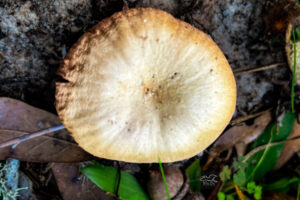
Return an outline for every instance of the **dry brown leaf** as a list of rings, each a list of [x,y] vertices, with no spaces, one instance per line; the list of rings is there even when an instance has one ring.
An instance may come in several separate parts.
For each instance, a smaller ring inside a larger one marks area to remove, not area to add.
[[[79,164],[77,163],[70,164],[62,163],[54,163],[52,166],[52,170],[54,175],[60,192],[64,200],[74,200],[78,199],[83,200],[113,200],[113,197],[112,197],[108,195],[88,179],[86,177],[79,173]]]
[[[293,155],[299,151],[300,151],[300,139],[294,139],[296,140],[292,140],[286,143],[281,152],[281,154],[274,169],[276,170],[282,167]],[[300,124],[297,123],[297,120],[295,120],[294,126],[292,131],[289,137],[289,139],[295,137],[300,136]]]
[[[284,193],[273,192],[271,193],[267,193],[263,195],[263,199],[266,200],[296,200],[296,197],[294,197]]]
[[[154,170],[150,171],[149,176],[147,182],[147,189],[151,199],[156,200],[164,200],[168,199],[167,196],[163,179],[161,173],[159,169]],[[164,169],[165,177],[168,184],[169,193],[171,198],[175,197],[175,196],[180,190],[184,184],[184,176],[182,172],[178,167],[171,165],[169,166],[165,166]]]
[[[237,125],[229,129],[224,133],[222,135],[214,144],[210,153],[210,155],[206,164],[204,167],[206,169],[214,159],[220,155],[223,151],[227,151],[231,152],[232,148],[235,147],[238,155],[243,155],[246,149],[247,145],[248,144],[256,139],[264,130],[271,120],[271,115],[270,111],[267,111],[260,116],[255,119],[253,124],[250,126],[245,125],[247,124]]]
[[[0,148],[0,161],[9,158],[15,158],[22,161],[39,162],[78,162],[92,159],[92,156],[81,149],[74,141],[70,134],[65,129],[57,132],[45,135],[22,142],[13,149],[10,147]],[[16,138],[44,129],[61,124],[59,118],[55,115],[37,108],[31,106],[17,100],[1,97],[0,100],[0,143]]]
[[[192,193],[188,194],[185,198],[185,200],[205,200],[205,197],[200,193]]]

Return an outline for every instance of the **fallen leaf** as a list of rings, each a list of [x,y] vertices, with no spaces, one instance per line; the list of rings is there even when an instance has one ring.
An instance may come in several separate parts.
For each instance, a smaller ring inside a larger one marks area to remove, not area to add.
[[[82,173],[99,187],[103,190],[113,195],[117,194],[121,200],[126,200],[138,197],[139,200],[149,200],[149,198],[135,177],[129,173],[121,170],[120,172],[116,169],[112,167],[102,165],[98,163],[94,163],[96,164],[86,166],[86,167],[79,169]]]
[[[189,193],[186,197],[185,200],[205,200],[205,198],[201,193],[191,192],[193,193]]]
[[[266,193],[263,195],[263,199],[266,200],[296,200],[296,197],[294,197],[284,193],[270,192],[271,193]]]
[[[273,170],[279,157],[284,144],[280,144],[272,146],[269,144],[273,142],[278,142],[287,139],[292,131],[294,125],[295,113],[289,112],[279,117],[278,124],[272,123],[266,128],[262,135],[260,135],[250,147],[250,151],[260,146],[268,144],[265,148],[257,152],[248,158],[247,162],[248,164],[246,172],[247,180],[260,181],[269,171]]]
[[[262,186],[264,191],[270,191],[275,192],[286,193],[293,189],[293,186],[297,186],[300,180],[300,178],[296,177],[285,177],[283,178],[282,178],[269,184],[263,184]]]
[[[280,156],[276,165],[274,169],[276,170],[281,168],[293,155],[299,151],[300,151],[300,139],[296,139],[291,141],[290,141],[285,144],[281,152]],[[300,124],[297,123],[297,121],[296,119],[292,131],[289,137],[290,138],[300,136]]]
[[[214,144],[210,152],[210,154],[207,162],[203,168],[205,170],[206,170],[212,161],[217,157],[219,157],[220,153],[227,151],[231,152],[233,147],[235,147],[237,151],[238,156],[243,155],[246,149],[248,144],[255,140],[264,130],[271,120],[271,115],[270,111],[267,111],[260,116],[255,119],[253,124],[250,126],[245,125],[247,124],[237,125],[229,129],[224,133],[221,136]]]
[[[68,163],[53,163],[52,167],[52,171],[54,175],[57,184],[60,192],[64,200],[74,200],[78,199],[83,200],[99,200],[97,199],[106,200],[113,200],[112,196],[108,195],[82,174],[79,173],[79,168],[80,164],[78,163],[66,164]]]
[[[147,189],[151,199],[156,200],[167,200],[168,198],[166,191],[165,186],[161,172],[159,169],[155,169],[157,170],[152,170],[149,172],[149,176],[147,182]],[[175,196],[180,190],[184,184],[184,177],[182,172],[178,167],[171,165],[169,166],[165,166],[164,169],[165,178],[167,183],[169,193],[171,198],[175,197]]]
[[[22,161],[35,162],[75,162],[91,160],[92,156],[80,148],[74,141],[70,134],[65,129],[54,133],[50,133],[42,136],[25,141],[19,144],[14,148],[8,147],[0,148],[0,160],[4,160],[8,158],[15,158]],[[21,137],[30,133],[34,132],[61,124],[60,120],[56,115],[31,106],[20,101],[9,98],[1,97],[0,100],[0,143],[16,138]]]
[[[197,192],[201,192],[201,170],[200,161],[201,160],[197,159],[191,164],[190,164],[186,170],[187,175],[189,176],[190,182],[190,187],[192,191]]]

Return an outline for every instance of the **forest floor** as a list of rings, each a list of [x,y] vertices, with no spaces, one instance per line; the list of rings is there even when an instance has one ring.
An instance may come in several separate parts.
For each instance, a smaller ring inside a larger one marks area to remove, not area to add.
[[[218,45],[225,55],[235,75],[237,87],[237,106],[232,120],[245,118],[248,127],[256,123],[253,119],[257,113],[271,109],[274,120],[280,111],[289,110],[292,74],[287,62],[285,48],[285,33],[287,21],[292,17],[288,14],[281,13],[284,22],[282,28],[273,25],[279,17],[274,8],[274,3],[260,0],[226,0],[222,1],[204,0],[168,0],[164,1],[154,0],[54,0],[45,1],[41,0],[1,0],[0,5],[0,97],[6,97],[13,98],[56,115],[54,103],[55,82],[58,78],[56,72],[66,53],[82,34],[102,20],[121,10],[126,2],[129,8],[142,7],[153,7],[161,9],[207,33]],[[26,183],[33,186],[29,193],[20,195],[20,199],[77,199],[70,190],[77,190],[81,192],[80,199],[91,199],[79,186],[85,183],[85,189],[95,196],[100,195],[104,199],[111,199],[91,183],[75,177],[82,177],[78,171],[80,163],[66,164],[56,163],[55,159],[64,162],[65,160],[61,158],[42,159],[40,155],[27,155],[29,159],[20,159],[23,154],[15,152],[17,158],[22,161],[19,168],[19,187],[21,178],[26,179]],[[118,167],[133,174],[146,186],[146,181],[141,178],[148,174],[149,170],[157,167],[156,165],[120,163],[101,159],[101,164]],[[206,151],[188,160],[171,164],[185,170],[195,159],[201,158],[202,168],[209,156]],[[299,167],[299,157],[295,154],[281,172],[292,167]],[[220,171],[219,164],[215,162],[203,174],[214,174],[218,176]],[[217,185],[202,187],[202,192],[205,197],[210,197]],[[237,158],[235,150],[227,163]],[[24,128],[24,131],[36,131],[39,127],[28,129]],[[231,141],[225,149],[234,146]],[[203,197],[184,197],[192,199],[200,199]],[[53,118],[51,122],[55,125],[57,121]],[[283,4],[294,1],[285,0]],[[0,124],[0,128],[8,128],[5,126]],[[69,142],[73,139],[65,136]],[[36,157],[39,162],[32,162]],[[77,161],[72,159],[66,162]],[[279,2],[278,7],[282,6]],[[256,71],[252,69],[261,69]]]

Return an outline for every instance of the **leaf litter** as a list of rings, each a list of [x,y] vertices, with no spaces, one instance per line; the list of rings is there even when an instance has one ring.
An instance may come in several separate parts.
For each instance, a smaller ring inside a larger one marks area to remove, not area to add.
[[[260,119],[264,115],[262,115],[254,120],[254,124],[249,126],[245,124],[242,124],[238,126],[234,126],[224,133],[224,138],[220,137],[220,138],[213,147],[214,151],[210,157],[210,158],[215,159],[221,152],[226,151],[231,151],[234,147],[239,155],[243,155],[245,151],[246,146],[257,138],[263,131],[271,119],[271,116]],[[48,145],[48,139],[55,143],[60,143],[58,142],[66,143],[66,145],[70,143],[76,145],[72,139],[68,137],[70,135],[65,131],[60,131],[56,134],[49,134],[49,135],[40,137],[41,140],[37,140],[43,143],[35,149],[31,150],[25,147],[28,143],[30,147],[34,147],[34,145],[30,146],[31,140],[20,144],[14,149],[9,148],[5,148],[5,152],[0,149],[0,157],[3,159],[15,156],[19,159],[25,158],[24,160],[28,161],[47,162],[54,162],[58,160],[62,162],[77,162],[92,159],[83,152],[81,155],[81,159],[74,158],[71,154],[66,154],[71,156],[70,158],[62,158],[58,155],[54,155],[57,157],[52,157],[47,154],[43,152],[39,155],[32,153],[24,153],[20,151],[37,151],[36,149],[39,149],[44,152],[46,148],[39,148],[45,144]],[[68,187],[73,188],[68,192],[71,193],[78,190],[78,185],[69,185],[66,183],[63,187],[61,183],[65,181],[69,183],[71,178],[71,182],[78,178],[78,174],[74,172],[78,173],[79,163],[67,164],[60,164],[54,163],[52,167],[53,172],[55,176],[58,186],[64,199],[77,199],[69,193],[66,197],[66,192]],[[32,127],[26,127],[26,131],[23,131],[22,123],[26,123],[26,117],[21,119],[16,123],[20,123],[20,127],[16,126],[7,127],[8,129],[21,128],[13,133],[7,130],[0,132],[0,138],[5,137],[5,141],[12,138],[21,136],[30,132],[34,132],[41,129],[41,125],[36,125]],[[51,127],[49,126],[60,124],[59,119],[55,116],[57,119],[57,121],[53,120],[49,120],[48,124],[43,124],[44,120],[42,123],[43,127]],[[293,142],[289,142],[289,144],[283,149],[282,154],[284,154],[284,149],[286,148],[290,149],[297,147],[293,145],[289,146]],[[72,150],[68,149],[66,150],[60,150],[60,152],[55,152],[52,154],[63,154]],[[30,114],[26,115],[29,119],[32,115],[37,115],[40,114],[34,111]],[[198,6],[206,6],[205,2],[211,2],[212,1],[203,1],[204,3],[199,4]],[[85,188],[84,183],[79,181],[79,185]],[[56,145],[49,145],[50,149]],[[205,28],[205,24],[201,24],[204,28]],[[225,135],[227,135],[228,139],[225,139]],[[216,156],[212,156],[217,151]],[[204,16],[203,20],[204,22],[206,18]],[[22,116],[22,113],[16,113],[18,114]],[[19,122],[23,119],[25,122]],[[85,195],[80,197],[84,199]],[[37,142],[34,144],[39,145],[39,143]],[[0,128],[2,128],[1,125],[1,120],[0,123]],[[42,142],[47,139],[47,142]],[[293,152],[297,151],[294,148]],[[208,10],[214,10],[213,8]],[[260,124],[259,120],[262,120]],[[6,129],[5,125],[3,129]],[[88,188],[87,191],[91,191]],[[247,35],[245,34],[239,34],[242,35]],[[209,22],[207,26],[209,27]],[[292,137],[293,132],[290,137]],[[1,138],[0,142],[2,142]],[[228,157],[229,159],[230,153]],[[296,142],[297,140],[293,141]]]
[[[66,130],[62,130],[55,133],[45,135],[20,143],[14,148],[8,147],[0,148],[0,159],[4,160],[8,158],[14,158],[22,161],[37,162],[77,162],[91,160],[92,156],[81,149],[74,141],[70,134]],[[61,124],[59,118],[55,115],[40,109],[36,108],[17,100],[1,97],[0,100],[0,108],[1,112],[0,117],[0,144],[11,139],[21,137],[30,133]]]
[[[203,168],[206,169],[210,166],[211,162],[218,157],[222,152],[227,151],[229,152],[227,156],[227,160],[229,158],[233,148],[235,148],[237,152],[238,156],[242,155],[244,154],[248,144],[252,142],[260,135],[270,122],[271,120],[271,111],[267,111],[255,119],[253,124],[249,126],[244,123],[239,125],[234,126],[229,129],[223,133],[221,137],[215,142],[211,149],[209,153],[208,161],[207,162]]]
[[[54,175],[57,184],[60,192],[64,200],[74,200],[78,199],[83,200],[96,200],[98,199],[113,200],[112,196],[108,195],[88,179],[79,172],[80,167],[83,164],[77,163],[52,163],[52,171]]]
[[[275,169],[279,169],[296,153],[300,151],[300,139],[296,139],[291,141],[290,141],[285,144],[281,152],[281,154],[275,167]],[[296,119],[294,123],[293,129],[289,137],[289,139],[294,138],[298,136],[300,136],[300,124],[299,124]]]

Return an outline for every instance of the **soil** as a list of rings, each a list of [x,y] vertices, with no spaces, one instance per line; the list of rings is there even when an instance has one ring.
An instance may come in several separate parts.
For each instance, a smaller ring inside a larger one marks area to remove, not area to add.
[[[121,11],[124,4],[122,0],[73,0],[27,1],[5,0],[0,2],[0,95],[11,97],[22,100],[32,105],[54,112],[54,97],[56,72],[64,56],[69,49],[85,31],[103,19],[116,12]],[[278,42],[278,38],[268,34],[265,28],[264,17],[265,2],[260,0],[215,1],[205,0],[169,0],[165,1],[151,0],[127,0],[128,8],[139,7],[154,7],[162,9],[208,33],[219,46],[226,56],[233,70],[238,70],[281,62],[285,62],[283,40]],[[276,102],[276,83],[289,77],[289,70],[285,65],[266,71],[236,76],[238,90],[237,109],[236,115],[244,115],[270,106]]]
[[[154,0],[99,0],[1,0],[0,5],[0,96],[4,96],[19,99],[29,104],[46,110],[55,113],[54,101],[55,83],[57,78],[56,72],[66,53],[82,34],[98,22],[114,13],[122,10],[125,1],[129,8],[140,7],[154,7],[164,10],[202,30],[211,36],[224,53],[234,71],[238,71],[277,63],[286,62],[284,47],[284,37],[280,35],[269,34],[265,24],[266,6],[267,2],[260,0],[225,0],[221,1],[203,0],[168,0],[164,1]],[[234,117],[243,116],[272,107],[277,104],[279,99],[286,94],[288,99],[289,92],[282,89],[290,80],[290,72],[287,63],[278,67],[260,72],[250,73],[236,76],[238,96],[237,101],[237,108]],[[136,164],[132,170],[140,170]]]

